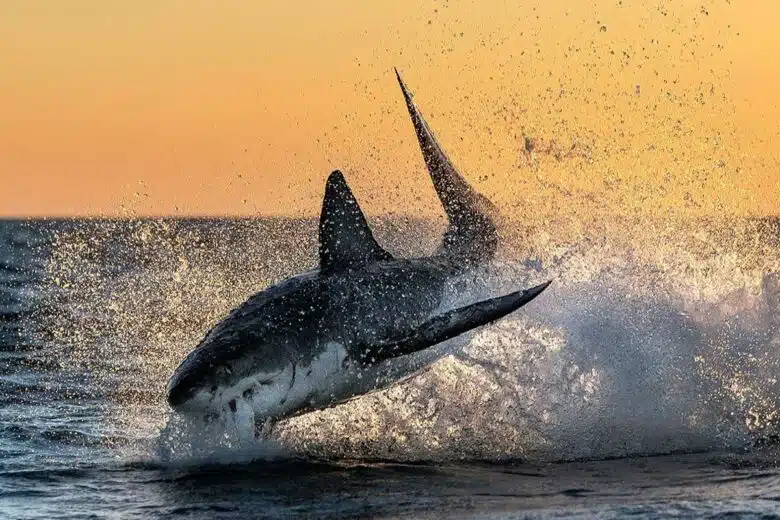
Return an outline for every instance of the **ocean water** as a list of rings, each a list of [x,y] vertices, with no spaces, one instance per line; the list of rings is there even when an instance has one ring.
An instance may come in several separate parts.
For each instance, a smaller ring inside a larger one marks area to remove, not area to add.
[[[550,289],[511,317],[445,345],[437,362],[411,379],[339,406],[285,421],[265,443],[188,423],[168,412],[164,394],[168,374],[211,325],[253,292],[314,265],[316,224],[308,220],[158,220],[0,221],[0,519],[93,518],[560,518],[780,518],[779,383],[780,351],[780,222],[770,219],[670,220],[611,219],[608,223],[547,222],[506,228],[500,259],[478,276],[472,292],[452,296],[469,300],[553,279]],[[422,255],[434,248],[442,223],[373,218],[379,241],[399,255]]]

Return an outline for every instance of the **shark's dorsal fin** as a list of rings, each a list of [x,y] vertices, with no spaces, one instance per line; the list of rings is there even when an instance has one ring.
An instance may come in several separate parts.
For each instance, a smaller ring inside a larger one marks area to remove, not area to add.
[[[333,171],[327,180],[319,225],[319,247],[320,267],[323,272],[331,272],[360,266],[374,261],[389,260],[394,258],[377,243],[355,198],[340,171]]]
[[[397,79],[403,93],[408,110],[413,123],[424,160],[439,198],[446,212],[450,226],[444,237],[441,253],[479,260],[491,259],[497,249],[498,237],[496,222],[498,213],[495,207],[487,198],[475,191],[458,171],[449,158],[415,104],[411,94],[396,68]]]

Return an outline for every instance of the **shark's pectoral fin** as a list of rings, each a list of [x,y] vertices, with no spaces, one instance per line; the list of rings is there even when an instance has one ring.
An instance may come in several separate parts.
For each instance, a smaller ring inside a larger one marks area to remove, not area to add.
[[[549,286],[551,281],[532,288],[515,292],[507,295],[486,300],[452,310],[434,317],[424,323],[409,334],[379,343],[374,343],[363,350],[363,361],[370,364],[391,358],[413,353],[455,337],[474,328],[486,325],[505,316],[521,307],[535,298]]]
[[[393,259],[392,255],[378,245],[356,200],[340,171],[333,171],[327,181],[319,225],[319,252],[321,268],[325,273],[362,265],[376,261]]]

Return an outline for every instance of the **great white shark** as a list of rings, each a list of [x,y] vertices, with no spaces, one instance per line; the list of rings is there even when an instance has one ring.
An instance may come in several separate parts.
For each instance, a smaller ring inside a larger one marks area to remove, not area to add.
[[[396,76],[410,114],[428,172],[450,223],[437,252],[423,258],[396,258],[378,244],[341,171],[333,171],[327,180],[319,223],[319,268],[300,274],[255,294],[216,325],[174,371],[167,387],[167,401],[174,410],[186,414],[221,415],[241,410],[253,416],[257,426],[317,409],[326,408],[387,385],[407,376],[417,366],[404,360],[450,339],[504,317],[537,297],[551,282],[461,307],[446,308],[447,290],[494,257],[498,244],[496,207],[467,183],[443,150],[416,105],[397,69]]]

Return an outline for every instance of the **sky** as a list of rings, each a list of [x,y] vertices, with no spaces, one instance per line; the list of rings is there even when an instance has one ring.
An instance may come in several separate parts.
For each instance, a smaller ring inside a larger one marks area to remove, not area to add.
[[[393,73],[398,66],[432,128],[466,177],[507,212],[520,217],[573,213],[777,215],[780,211],[780,4],[772,0],[744,3],[725,0],[633,1],[380,0],[278,1],[135,0],[4,0],[0,12],[0,216],[316,215],[328,172],[341,168],[367,213],[433,214],[438,210]]]

